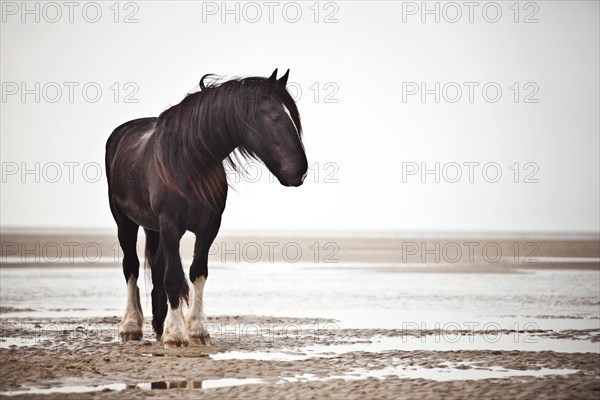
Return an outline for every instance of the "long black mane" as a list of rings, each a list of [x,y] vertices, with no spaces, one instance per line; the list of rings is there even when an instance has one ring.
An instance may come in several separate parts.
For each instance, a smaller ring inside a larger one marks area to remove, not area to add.
[[[283,85],[278,85],[277,81],[260,77],[237,78],[222,82],[215,80],[209,83],[204,82],[209,75],[204,75],[200,81],[200,91],[188,95],[178,104],[169,108],[159,115],[156,126],[155,157],[159,175],[167,188],[188,201],[198,201],[212,209],[224,199],[226,186],[222,182],[223,159],[235,169],[239,160],[231,152],[237,147],[243,158],[255,158],[254,154],[242,145],[241,135],[252,130],[252,134],[261,135],[253,128],[257,105],[265,98],[271,98],[285,105],[300,135],[302,131],[298,109],[292,97]]]

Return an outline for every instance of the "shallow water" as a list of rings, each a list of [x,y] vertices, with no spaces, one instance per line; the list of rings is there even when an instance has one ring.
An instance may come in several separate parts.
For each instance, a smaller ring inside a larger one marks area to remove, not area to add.
[[[211,268],[205,291],[205,305],[208,315],[262,315],[336,319],[343,328],[449,329],[458,327],[468,329],[476,324],[478,328],[527,329],[600,329],[600,272],[592,270],[524,270],[519,273],[457,273],[403,272],[401,268],[388,271],[353,268],[331,263],[323,267],[298,264],[246,264],[224,264]],[[96,317],[120,315],[125,307],[126,286],[120,267],[0,268],[0,298],[4,318],[24,317],[45,318]],[[145,316],[151,315],[149,276],[145,281],[142,274],[139,283]]]
[[[282,382],[304,382],[330,380],[336,379],[351,380],[358,380],[370,378],[382,379],[388,377],[396,377],[404,379],[425,379],[437,381],[473,380],[488,379],[496,379],[516,377],[531,376],[540,377],[552,375],[565,375],[577,373],[577,370],[569,369],[553,369],[543,368],[536,370],[513,370],[500,367],[472,368],[463,369],[449,363],[439,367],[432,368],[397,366],[391,366],[376,370],[360,369],[356,369],[342,375],[335,375],[324,378],[316,376],[313,374],[304,374],[282,379]]]
[[[217,360],[243,359],[289,361],[293,361],[325,357],[334,357],[351,352],[368,352],[375,353],[394,350],[407,351],[423,350],[430,351],[482,350],[525,351],[554,351],[568,353],[600,353],[600,343],[583,340],[577,340],[546,338],[531,336],[524,340],[516,340],[512,335],[496,334],[464,336],[455,335],[445,332],[438,337],[430,336],[421,338],[408,336],[398,337],[374,337],[371,342],[345,343],[338,343],[327,345],[318,344],[299,347],[291,347],[285,351],[276,351],[272,352],[262,351],[249,352],[237,351],[224,352],[210,355],[210,358]]]

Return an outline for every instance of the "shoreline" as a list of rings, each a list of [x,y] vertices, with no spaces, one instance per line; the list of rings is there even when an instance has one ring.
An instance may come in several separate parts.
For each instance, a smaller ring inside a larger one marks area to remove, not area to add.
[[[451,237],[445,238],[427,237],[346,237],[324,236],[307,237],[263,236],[229,236],[223,235],[216,238],[209,252],[209,261],[225,263],[229,262],[307,263],[329,266],[337,264],[424,264],[441,266],[454,265],[516,265],[526,268],[546,266],[556,268],[561,264],[565,268],[600,268],[600,239],[572,239],[566,240],[535,238],[515,238]],[[112,258],[117,265],[122,256],[116,235],[54,234],[37,234],[13,233],[0,236],[0,262],[3,267],[31,264],[73,264],[77,260],[101,264]],[[181,239],[180,252],[182,259],[191,259],[193,255],[194,236],[186,235]],[[145,240],[144,233],[138,235],[138,256],[142,259]]]

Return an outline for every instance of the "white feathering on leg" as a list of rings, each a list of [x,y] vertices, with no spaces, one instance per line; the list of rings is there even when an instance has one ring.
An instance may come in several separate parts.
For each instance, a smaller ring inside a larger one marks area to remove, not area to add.
[[[165,321],[164,322],[164,326],[162,338],[165,348],[170,348],[182,346],[187,346],[189,343],[189,337],[188,337],[182,311],[181,302],[177,309],[172,308],[168,301],[168,309]]]
[[[127,291],[127,303],[124,315],[121,322],[119,333],[123,340],[142,340],[143,317],[139,294],[139,290],[137,286],[137,279],[132,275],[128,279],[127,284],[128,288]]]
[[[199,276],[193,283],[191,293],[191,302],[190,309],[187,316],[187,324],[189,335],[193,343],[210,345],[210,338],[207,329],[207,319],[203,309],[203,293],[206,280],[204,276]]]

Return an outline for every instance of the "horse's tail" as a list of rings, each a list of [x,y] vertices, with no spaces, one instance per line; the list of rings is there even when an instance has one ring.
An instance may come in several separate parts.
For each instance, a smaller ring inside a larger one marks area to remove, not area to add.
[[[155,262],[155,258],[157,257],[159,249],[160,233],[156,231],[145,229],[146,236],[145,247],[145,267],[150,269]]]

